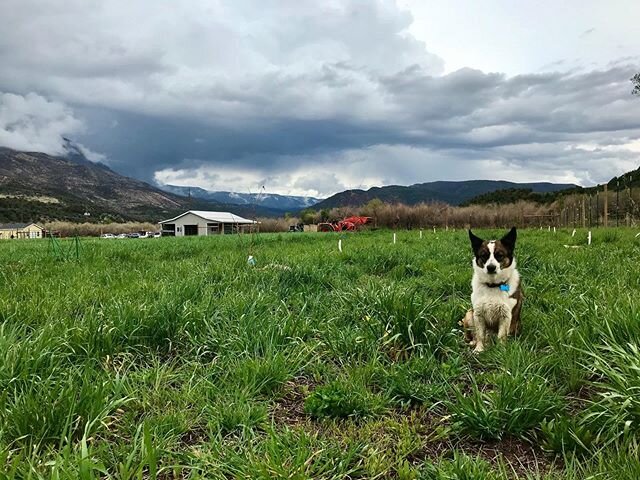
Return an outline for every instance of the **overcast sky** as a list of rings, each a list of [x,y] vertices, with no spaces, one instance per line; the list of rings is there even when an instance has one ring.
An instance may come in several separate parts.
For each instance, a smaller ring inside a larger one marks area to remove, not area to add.
[[[149,181],[241,192],[264,190],[274,193],[325,196],[345,189],[440,180],[485,179],[572,182],[588,185],[640,166],[640,97],[631,96],[630,76],[640,71],[640,6],[639,0],[526,1],[498,0],[322,0],[216,0],[164,1],[2,0],[0,8],[0,145],[59,154],[63,135],[80,143],[90,159],[106,162],[117,171]]]

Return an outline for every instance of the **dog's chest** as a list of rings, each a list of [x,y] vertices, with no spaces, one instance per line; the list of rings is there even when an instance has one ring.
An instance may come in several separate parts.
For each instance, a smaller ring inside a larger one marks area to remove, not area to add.
[[[509,296],[509,292],[502,291],[500,288],[492,288],[484,285],[480,285],[473,289],[471,298],[474,310],[479,314],[489,323],[498,322],[512,311],[517,304],[517,300]]]

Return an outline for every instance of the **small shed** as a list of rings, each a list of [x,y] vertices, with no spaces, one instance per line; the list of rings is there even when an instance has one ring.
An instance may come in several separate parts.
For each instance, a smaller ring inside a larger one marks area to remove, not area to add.
[[[36,223],[9,223],[5,224],[0,224],[0,239],[32,239],[43,238],[45,235],[44,228]]]
[[[190,210],[176,217],[159,222],[161,226],[163,236],[186,236],[207,235],[230,234],[250,230],[254,228],[258,222],[234,214],[230,212],[200,211],[194,210]]]

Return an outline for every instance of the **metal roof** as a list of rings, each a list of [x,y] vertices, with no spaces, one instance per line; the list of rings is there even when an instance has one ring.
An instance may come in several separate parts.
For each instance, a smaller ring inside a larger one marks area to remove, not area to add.
[[[253,224],[258,223],[253,220],[247,219],[234,214],[230,212],[200,211],[194,210],[189,210],[189,211],[170,219],[158,222],[162,224],[173,222],[190,213],[210,222],[242,224]]]
[[[32,222],[28,223],[14,223],[0,224],[0,230],[18,230],[23,229],[31,225],[35,225],[40,228],[43,228],[38,225]]]

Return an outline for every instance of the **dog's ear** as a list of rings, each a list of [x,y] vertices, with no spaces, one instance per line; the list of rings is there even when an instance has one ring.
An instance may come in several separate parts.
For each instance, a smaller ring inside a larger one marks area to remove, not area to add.
[[[516,227],[512,227],[511,229],[500,241],[508,250],[513,251],[515,247],[517,236],[517,234]]]
[[[468,231],[473,251],[476,252],[480,249],[484,241],[484,240],[480,238],[473,234],[473,232],[469,229]]]

